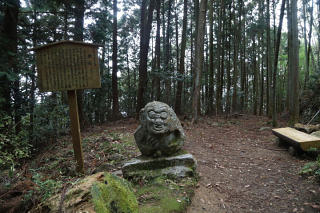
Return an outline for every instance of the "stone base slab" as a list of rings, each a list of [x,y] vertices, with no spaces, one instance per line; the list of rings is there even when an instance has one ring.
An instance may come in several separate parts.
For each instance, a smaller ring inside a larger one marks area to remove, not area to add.
[[[127,179],[145,178],[149,179],[164,175],[173,178],[180,178],[190,176],[194,176],[196,167],[196,161],[191,154],[182,154],[174,156],[167,157],[155,158],[145,157],[141,156],[133,159],[125,163],[122,168],[123,176]]]

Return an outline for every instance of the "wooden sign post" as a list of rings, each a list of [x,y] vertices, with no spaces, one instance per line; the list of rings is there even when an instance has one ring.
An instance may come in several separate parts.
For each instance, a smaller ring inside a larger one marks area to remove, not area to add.
[[[79,121],[78,109],[76,91],[77,89],[100,88],[101,84],[98,60],[98,49],[99,45],[73,41],[62,41],[31,49],[36,52],[36,58],[38,77],[38,85],[41,92],[56,91],[67,91],[70,111],[71,129],[72,139],[74,152],[77,163],[77,171],[84,173],[84,164]]]
[[[77,171],[84,173],[84,164],[82,147],[82,143],[80,131],[80,125],[79,121],[78,108],[76,90],[68,90],[68,95],[69,109],[71,124],[71,130],[73,146],[76,162],[77,160]]]

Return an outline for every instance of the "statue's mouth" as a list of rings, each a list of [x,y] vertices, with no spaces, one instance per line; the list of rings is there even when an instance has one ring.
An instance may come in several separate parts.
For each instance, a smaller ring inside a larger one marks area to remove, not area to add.
[[[154,128],[152,128],[156,131],[161,131],[163,129],[163,125],[161,124],[154,124]]]

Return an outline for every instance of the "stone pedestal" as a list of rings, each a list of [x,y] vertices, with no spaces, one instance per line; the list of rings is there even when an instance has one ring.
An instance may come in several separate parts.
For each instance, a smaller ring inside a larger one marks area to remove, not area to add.
[[[195,158],[190,154],[178,154],[173,156],[167,157],[154,158],[142,156],[135,158],[124,164],[122,168],[123,176],[127,179],[141,179],[139,178],[148,179],[155,178],[159,176],[166,176],[170,178],[177,178],[190,177],[195,176],[196,162]]]

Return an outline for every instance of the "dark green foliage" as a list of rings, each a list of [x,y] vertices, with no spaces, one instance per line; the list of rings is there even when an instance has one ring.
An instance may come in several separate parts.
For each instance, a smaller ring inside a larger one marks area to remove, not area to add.
[[[55,141],[58,136],[67,134],[69,131],[69,129],[68,106],[64,104],[58,102],[51,97],[48,97],[47,100],[40,104],[36,105],[34,112],[33,134],[31,135],[33,139],[32,143],[37,147],[46,144],[51,141]]]
[[[302,117],[306,123],[307,122],[320,110],[320,95],[319,97],[320,91],[320,82],[319,78],[320,74],[320,70],[318,70],[310,76],[310,80],[308,85],[307,86],[307,90],[303,91],[301,99],[301,111]],[[314,118],[313,123],[319,123],[320,119],[320,115],[318,115],[318,116]]]
[[[14,126],[15,124],[11,117],[6,115],[1,114],[0,117],[0,168],[5,168],[9,167],[13,170],[16,165],[18,164],[18,160],[24,158],[29,157],[31,150],[32,146],[29,142],[27,129],[29,124],[29,119],[27,115],[22,118],[22,131],[16,134]]]
[[[317,178],[317,180],[320,180],[320,154],[317,158],[317,160],[313,162],[306,163],[302,169],[301,168],[300,174],[303,175],[313,176]]]
[[[44,201],[51,197],[53,194],[60,190],[61,186],[62,186],[62,182],[51,179],[44,178],[41,174],[36,172],[37,171],[33,171],[32,181],[36,184],[37,187],[34,188],[34,190],[29,191],[29,193],[25,195],[25,200],[31,199],[34,196],[41,197],[41,201]]]

